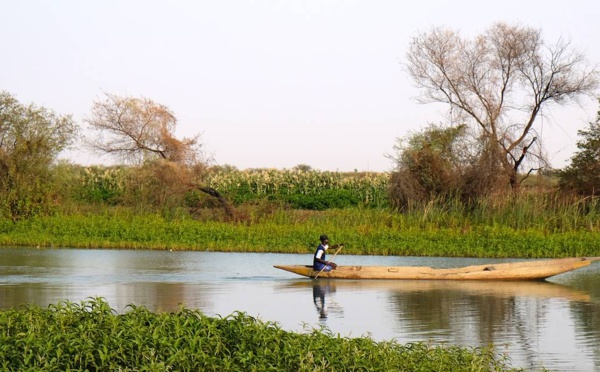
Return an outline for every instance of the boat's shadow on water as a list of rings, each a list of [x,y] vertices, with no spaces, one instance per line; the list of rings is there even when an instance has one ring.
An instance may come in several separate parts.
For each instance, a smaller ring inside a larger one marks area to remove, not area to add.
[[[304,288],[312,288],[314,293],[334,293],[338,291],[356,292],[373,291],[382,291],[404,293],[418,293],[425,294],[429,292],[456,293],[461,293],[467,296],[489,296],[502,298],[513,297],[548,298],[560,298],[572,301],[590,301],[590,294],[585,291],[576,289],[565,285],[544,281],[461,281],[439,280],[353,280],[319,279],[296,279],[278,284],[282,290],[296,290]]]

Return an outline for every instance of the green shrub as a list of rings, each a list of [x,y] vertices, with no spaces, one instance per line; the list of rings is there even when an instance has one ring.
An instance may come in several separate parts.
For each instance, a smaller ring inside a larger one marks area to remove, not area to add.
[[[361,205],[360,197],[356,194],[349,190],[333,190],[329,189],[316,194],[311,194],[307,195],[303,194],[279,195],[273,195],[273,199],[285,201],[294,209],[317,210],[337,209],[353,207]]]
[[[497,356],[491,348],[474,348],[450,346],[438,346],[421,343],[400,344],[394,341],[376,342],[369,338],[345,338],[333,334],[326,329],[314,330],[301,334],[284,331],[275,323],[261,321],[240,312],[224,317],[209,317],[196,310],[183,308],[173,313],[153,313],[142,307],[130,306],[130,311],[118,315],[103,299],[90,299],[79,304],[67,302],[45,308],[30,306],[0,311],[0,368],[4,371],[40,370],[47,371],[140,371],[359,371],[502,371],[511,369],[505,356]]]

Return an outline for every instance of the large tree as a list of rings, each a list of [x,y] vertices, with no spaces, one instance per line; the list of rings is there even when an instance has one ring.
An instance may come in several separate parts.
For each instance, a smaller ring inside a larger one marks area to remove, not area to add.
[[[86,120],[94,134],[87,142],[94,149],[102,153],[109,154],[127,162],[143,166],[140,170],[143,178],[150,181],[151,188],[144,192],[159,204],[174,193],[181,195],[192,189],[197,189],[218,199],[225,209],[229,216],[233,216],[234,210],[217,190],[202,185],[202,177],[207,164],[198,135],[192,138],[177,139],[174,132],[178,123],[175,115],[169,108],[150,99],[116,95],[106,93],[105,98],[93,102],[91,114]]]
[[[421,103],[443,103],[449,105],[452,122],[467,124],[479,132],[479,140],[488,146],[486,156],[495,159],[512,186],[518,186],[517,175],[530,155],[544,162],[536,129],[539,125],[541,116],[551,103],[562,105],[594,92],[598,85],[598,72],[587,65],[583,54],[573,49],[569,43],[561,39],[552,45],[545,43],[540,30],[522,26],[496,23],[483,33],[470,39],[451,29],[435,28],[414,37],[407,53],[407,71],[422,93],[418,98]]]
[[[50,206],[52,195],[50,166],[57,157],[59,153],[72,143],[78,134],[78,127],[71,117],[57,114],[51,110],[31,104],[27,105],[22,104],[13,96],[6,92],[0,92],[0,215],[7,215],[13,219],[30,216],[42,212]]]
[[[177,124],[176,115],[166,106],[149,99],[114,95],[106,93],[105,98],[94,102],[90,115],[86,120],[96,135],[87,142],[97,151],[113,155],[127,162],[138,163],[159,158],[170,161],[192,165],[201,162],[201,146],[198,135],[192,138],[177,139],[174,134]]]

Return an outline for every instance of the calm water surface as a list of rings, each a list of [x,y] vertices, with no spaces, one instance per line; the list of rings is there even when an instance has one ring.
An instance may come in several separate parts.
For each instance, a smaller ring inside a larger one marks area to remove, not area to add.
[[[313,280],[275,269],[272,265],[311,263],[312,255],[194,252],[134,251],[19,248],[0,248],[0,308],[9,308],[29,303],[45,306],[65,300],[77,302],[90,297],[104,297],[114,309],[123,313],[128,304],[142,305],[154,311],[176,310],[181,305],[199,309],[209,315],[227,315],[240,310],[266,321],[276,321],[286,330],[301,331],[324,325],[336,333],[351,337],[369,335],[376,340],[396,339],[401,342],[422,341],[443,342],[464,346],[483,346],[494,343],[499,351],[507,353],[513,361],[513,366],[536,370],[542,366],[554,371],[600,371],[600,286],[600,263],[552,278],[549,282],[487,282]],[[418,265],[449,267],[509,260],[361,256],[339,255],[335,261],[343,265]]]

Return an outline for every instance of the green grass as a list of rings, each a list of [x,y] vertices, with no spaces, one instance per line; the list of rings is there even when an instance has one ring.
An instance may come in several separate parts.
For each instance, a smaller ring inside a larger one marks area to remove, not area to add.
[[[325,328],[309,330],[302,334],[284,331],[276,323],[260,321],[243,313],[235,313],[226,317],[208,317],[198,311],[185,308],[173,313],[153,313],[142,307],[133,306],[125,314],[117,314],[103,299],[91,299],[80,303],[63,303],[45,308],[30,306],[0,311],[0,368],[4,371],[40,370],[49,371],[168,371],[423,371],[498,371],[513,370],[507,357],[496,354],[492,348],[474,348],[450,346],[438,346],[422,343],[400,344],[394,341],[376,342],[369,338],[346,338],[333,334]]]
[[[425,211],[402,214],[385,209],[364,209],[358,208],[321,211],[304,211],[280,209],[256,215],[248,214],[238,222],[223,222],[215,220],[195,220],[184,214],[168,218],[158,214],[135,214],[129,210],[120,208],[107,208],[93,213],[47,216],[18,221],[0,220],[0,245],[149,249],[198,250],[256,252],[307,253],[313,250],[321,233],[328,233],[333,243],[346,243],[345,254],[469,257],[512,257],[516,258],[543,257],[600,256],[600,224],[597,214],[591,217],[579,214],[542,217],[513,215],[508,220],[498,213],[489,217],[467,216],[463,213],[430,209]]]

